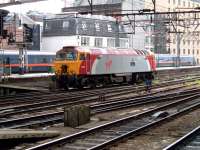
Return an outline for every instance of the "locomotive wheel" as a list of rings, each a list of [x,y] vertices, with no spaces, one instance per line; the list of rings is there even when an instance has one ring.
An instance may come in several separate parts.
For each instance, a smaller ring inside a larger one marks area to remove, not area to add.
[[[82,82],[82,79],[80,79],[79,81],[78,79],[77,88],[79,89],[83,89],[84,86]]]

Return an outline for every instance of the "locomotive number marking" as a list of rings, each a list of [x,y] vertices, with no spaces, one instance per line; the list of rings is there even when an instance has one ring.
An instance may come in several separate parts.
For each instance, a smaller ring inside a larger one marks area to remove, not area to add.
[[[135,66],[135,62],[133,60],[131,63],[130,61],[130,66],[133,66],[131,67]]]

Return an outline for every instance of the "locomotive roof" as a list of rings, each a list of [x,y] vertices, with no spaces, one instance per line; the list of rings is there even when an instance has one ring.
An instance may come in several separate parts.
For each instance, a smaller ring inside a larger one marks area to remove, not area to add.
[[[104,48],[88,47],[78,47],[68,46],[66,47],[62,47],[64,48],[60,51],[57,52],[59,52],[64,51],[70,49],[70,50],[74,49],[79,52],[84,52],[92,54],[116,54],[114,55],[120,54],[118,55],[122,54],[129,55],[129,54],[134,55],[146,55],[151,54],[151,52],[143,50],[131,49],[125,49],[109,48]]]

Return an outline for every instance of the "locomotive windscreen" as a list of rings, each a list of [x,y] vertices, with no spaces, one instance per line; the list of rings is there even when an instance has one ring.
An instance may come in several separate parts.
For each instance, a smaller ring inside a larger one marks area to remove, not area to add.
[[[76,60],[77,58],[77,52],[72,48],[66,48],[68,49],[64,49],[62,50],[57,52],[56,56],[56,60]]]

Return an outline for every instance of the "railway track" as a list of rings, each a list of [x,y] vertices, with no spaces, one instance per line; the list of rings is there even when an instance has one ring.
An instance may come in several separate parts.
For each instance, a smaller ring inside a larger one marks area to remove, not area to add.
[[[1,128],[16,128],[33,126],[46,125],[53,124],[61,122],[63,122],[63,106],[69,105],[73,105],[82,103],[91,102],[98,100],[98,97],[90,99],[82,99],[80,100],[81,97],[77,96],[79,97],[70,97],[72,101],[64,101],[65,99],[61,101],[48,101],[36,103],[13,107],[4,107],[0,109],[1,120],[0,123]],[[111,99],[110,101],[99,104],[93,105],[90,106],[93,114],[105,112],[129,107],[134,106],[156,102],[156,100],[162,97],[165,97],[170,96],[170,93],[166,93],[166,92],[171,92],[169,91],[176,90],[175,94],[172,92],[171,97],[173,94],[177,95],[177,90],[182,87],[178,87],[162,91],[165,92],[166,94],[158,96],[153,96],[153,94],[156,94],[160,92],[151,93],[151,96],[146,95],[135,97]],[[192,95],[192,91],[198,91],[198,87],[193,89],[188,89],[188,93],[186,88],[184,92],[180,91],[179,96],[180,93],[185,94],[188,96]],[[115,95],[111,93],[110,98],[114,96]],[[156,99],[153,102],[152,99]],[[185,82],[181,80],[180,80],[178,81]],[[119,95],[119,93],[116,94]],[[109,96],[106,97],[109,98]]]
[[[112,93],[111,95],[115,96],[119,95],[132,93],[135,92],[135,93],[141,91],[145,90],[145,87],[143,86],[124,86],[126,87],[122,87],[110,88],[100,89],[84,91],[75,92],[63,93],[49,93],[41,95],[37,95],[29,97],[13,98],[4,99],[0,100],[0,106],[1,110],[0,111],[3,109],[15,109],[15,105],[16,107],[19,105],[22,107],[24,105],[28,106],[29,104],[31,105],[33,104],[46,102],[47,103],[51,101],[52,103],[55,102],[60,103],[67,100],[73,100],[83,98],[95,96],[97,97],[103,93],[103,94],[107,93],[106,94]],[[185,80],[183,79],[175,80],[157,84],[153,85],[152,88],[159,88],[167,86],[172,85],[182,84],[186,82],[192,82],[199,79],[199,77],[193,77],[195,78],[190,78]]]
[[[200,148],[200,126],[199,126],[192,131],[187,134],[178,140],[162,150],[199,150]]]
[[[138,114],[124,118],[108,123],[74,134],[53,140],[49,142],[27,149],[27,150],[48,149],[57,149],[84,150],[86,149],[91,150],[102,149],[106,147],[114,144],[124,139],[126,139],[141,132],[161,124],[162,123],[175,119],[180,116],[184,114],[194,110],[199,109],[200,105],[200,93],[192,96],[167,104],[163,106],[157,107],[151,110]],[[163,117],[164,118],[154,117],[154,114],[161,111],[165,112],[165,116],[164,114]]]
[[[99,101],[99,97],[97,95],[96,97],[92,97],[87,99],[83,99],[80,97],[71,97],[71,101],[59,100],[55,100],[42,102],[30,104],[27,104],[19,106],[6,107],[0,108],[0,115],[3,116],[8,116],[15,115],[19,114],[32,112],[37,111],[37,112],[47,110],[62,108],[65,106],[73,105],[78,104],[85,104],[89,103],[98,102]],[[117,104],[121,102],[124,103],[123,101],[124,101],[128,98],[115,98],[113,99],[112,97],[116,96],[115,94],[107,94],[106,96],[106,100],[103,102],[100,103],[107,103],[103,106],[107,105],[112,102],[112,104]],[[174,91],[180,91],[185,89],[185,90],[189,89],[185,86],[181,85],[179,86],[175,86],[177,87],[156,91],[158,92],[152,92],[151,94],[152,96],[159,93],[164,92],[168,94],[167,92]],[[144,97],[148,96],[148,94],[145,94],[141,96],[136,96],[130,97],[129,95],[128,99],[141,99]],[[119,96],[119,93],[116,95]],[[108,103],[105,102],[109,101],[108,102]],[[102,104],[101,104],[102,106],[104,105]],[[198,88],[197,86],[196,88]]]
[[[198,93],[199,93],[200,89],[198,88],[194,88],[186,90],[185,90],[181,92],[174,92],[161,94],[152,96],[152,95],[135,98],[124,99],[124,100],[118,98],[109,102],[102,103],[100,104],[90,105],[91,110],[93,115],[99,113],[101,113],[116,110],[120,110],[125,108],[134,107],[138,107],[142,105],[153,104],[158,103],[160,104],[172,101],[175,99],[177,100],[182,98],[185,97],[189,97]],[[62,109],[59,110],[55,110],[52,112],[42,112],[38,114],[29,114],[28,117],[18,117],[13,119],[12,116],[9,120],[9,118],[5,118],[5,120],[0,121],[0,128],[19,128],[33,126],[38,126],[45,125],[45,126],[57,123],[62,123],[63,121],[64,114]],[[42,108],[36,108],[38,109],[34,109],[34,111],[38,111]],[[11,114],[17,114],[17,112],[11,112]],[[24,113],[28,111],[27,109],[25,112],[23,111]],[[28,110],[31,111],[33,110]],[[9,114],[8,112],[7,115]]]
[[[28,98],[32,96],[33,97],[37,95],[45,95],[43,96],[50,94],[52,94],[52,93],[51,93],[47,91],[43,91],[41,92],[33,92],[25,93],[21,93],[17,95],[2,96],[4,97],[0,96],[1,101],[2,100],[5,99],[9,99],[9,98],[18,100],[16,99]],[[118,85],[113,85],[106,87],[99,87],[95,89],[92,90],[93,91],[101,89],[105,90],[108,89],[112,89],[113,87],[117,89],[124,88],[126,89],[131,87],[135,87],[135,84],[134,86],[130,85],[124,84],[120,86],[117,84]],[[167,80],[162,81],[161,84],[164,83],[169,84],[167,83],[174,82],[180,82],[181,80],[185,80],[185,75],[181,76],[177,76],[178,80],[174,80],[174,78],[170,80],[169,79]],[[190,80],[191,78],[191,80],[196,78],[196,79],[200,78],[198,75],[194,74],[190,74],[190,76],[186,76],[190,78],[187,80]],[[63,90],[58,90],[60,91],[56,91],[56,93],[54,93],[55,94],[62,93],[69,93]],[[89,92],[87,91],[91,91],[91,89],[86,88],[86,89],[79,90],[79,92],[84,91]],[[72,93],[78,90],[76,89],[75,89],[69,92],[70,93]],[[141,88],[144,86],[139,86],[137,87]],[[154,85],[157,86],[159,86],[159,84]]]

